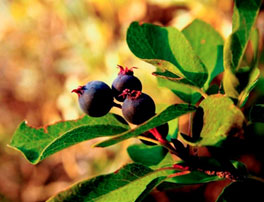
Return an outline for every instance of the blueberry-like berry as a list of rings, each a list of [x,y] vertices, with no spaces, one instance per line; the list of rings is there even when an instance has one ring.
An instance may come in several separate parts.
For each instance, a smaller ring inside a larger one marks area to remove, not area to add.
[[[92,81],[90,82],[89,82],[85,85],[73,90],[72,92],[74,92],[78,94],[80,107],[84,112],[90,116],[95,117],[100,117],[106,115],[114,105],[113,98],[113,94],[111,89],[108,85],[101,81]]]
[[[127,95],[125,100],[122,106],[122,112],[125,119],[131,123],[138,125],[146,121],[155,115],[155,104],[152,98],[148,95],[139,91],[132,90],[134,91],[130,92],[128,89],[125,89],[121,95]]]
[[[123,90],[128,89],[132,91],[132,90],[136,90],[141,91],[142,89],[142,85],[139,79],[133,75],[133,67],[129,69],[130,68],[125,67],[125,68],[120,65],[117,66],[120,68],[120,72],[118,74],[117,78],[113,81],[112,86],[112,91],[113,89],[114,96],[118,101],[123,102],[125,99],[125,97],[119,95],[122,94]]]
[[[168,123],[164,123],[166,124],[163,124],[155,128],[157,133],[158,132],[162,139],[166,140],[166,138],[168,134],[169,128]],[[149,130],[151,131],[147,131],[140,135],[142,136],[153,139],[153,140],[157,140],[157,138],[152,134],[156,132],[154,130],[153,130]],[[145,140],[141,140],[144,144],[149,145],[156,145],[156,144]]]

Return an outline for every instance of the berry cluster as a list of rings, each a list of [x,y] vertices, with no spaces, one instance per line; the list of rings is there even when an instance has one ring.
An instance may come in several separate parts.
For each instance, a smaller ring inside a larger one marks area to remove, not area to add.
[[[137,125],[141,124],[149,119],[155,115],[155,104],[152,98],[148,95],[142,92],[142,85],[139,79],[134,76],[133,69],[136,67],[129,68],[118,65],[120,69],[117,78],[113,81],[112,86],[112,90],[108,85],[101,81],[92,81],[83,86],[81,86],[71,91],[78,94],[80,107],[84,112],[90,116],[95,117],[100,117],[105,115],[109,112],[112,107],[118,107],[122,109],[122,113],[125,119],[129,122],[133,124]],[[155,139],[162,143],[165,140],[168,133],[168,123],[162,125],[148,131],[141,135],[150,138]],[[121,105],[114,102],[114,98],[118,101],[124,103]],[[144,143],[149,144],[154,144],[146,141],[143,141]]]

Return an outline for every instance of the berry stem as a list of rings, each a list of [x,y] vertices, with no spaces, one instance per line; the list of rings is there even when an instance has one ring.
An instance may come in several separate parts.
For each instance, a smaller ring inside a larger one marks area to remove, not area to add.
[[[113,102],[113,107],[116,107],[122,109],[122,105],[117,103]]]
[[[188,135],[191,136],[192,136],[192,113],[190,113],[189,116],[188,131]]]
[[[149,132],[162,144],[167,144],[168,142],[169,141],[165,140],[156,128],[152,128],[154,129],[150,129]]]
[[[183,171],[172,174],[167,177],[170,178],[171,178],[184,175],[188,174],[192,171],[185,170],[187,171]]]
[[[201,169],[199,165],[194,166],[192,162],[193,159],[191,158],[186,157],[185,155],[181,155],[180,152],[176,151],[176,149],[167,141],[166,143],[162,144],[160,141],[154,140],[153,139],[142,136],[138,136],[138,138],[143,140],[151,142],[164,147],[169,150],[172,154],[174,154],[181,159],[191,166],[184,166],[178,165],[176,164],[171,167],[167,167],[159,169],[160,170],[180,170],[181,172],[173,174],[167,177],[174,177],[189,174],[192,170],[196,170],[202,172],[203,172],[208,175],[215,175],[221,178],[229,179],[230,180],[235,181],[239,179],[229,171],[212,171],[202,168]],[[264,182],[264,179],[254,176],[250,176],[248,177],[254,179]],[[196,157],[193,157],[197,160],[199,160],[195,158]]]
[[[260,177],[252,175],[249,175],[248,177],[249,179],[253,179],[261,182],[264,183],[264,179]]]

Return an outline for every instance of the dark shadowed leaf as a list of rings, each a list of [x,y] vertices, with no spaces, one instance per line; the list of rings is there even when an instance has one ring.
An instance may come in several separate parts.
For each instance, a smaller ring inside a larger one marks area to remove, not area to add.
[[[250,111],[249,118],[251,122],[264,122],[264,104],[257,104],[253,106],[252,107]]]
[[[186,79],[194,85],[201,87],[203,86],[207,79],[207,71],[204,65],[199,58],[195,53],[192,48],[188,41],[182,33],[175,28],[171,27],[162,27],[150,24],[143,24],[141,25],[137,22],[133,22],[128,29],[127,34],[127,43],[130,49],[136,56],[145,61],[154,65],[161,71],[168,71],[182,78]]]
[[[114,114],[108,114],[102,117],[96,118],[85,116],[80,119],[68,121],[60,122],[41,128],[35,128],[31,127],[24,122],[21,123],[15,132],[9,146],[13,148],[22,152],[26,159],[35,164],[49,156],[54,153],[73,145],[83,141],[104,136],[112,136],[123,132],[129,129],[129,127],[125,121],[121,116]]]
[[[264,187],[264,183],[259,181],[250,179],[246,179],[246,180],[234,182],[232,183],[224,189],[220,196],[218,197],[217,202],[224,202],[243,201],[260,201],[258,202],[264,201],[264,197],[263,193]]]
[[[83,201],[104,202],[109,201],[132,202],[141,199],[148,193],[157,185],[170,174],[174,172],[171,170],[158,170],[154,171],[151,169],[140,164],[133,163],[135,164],[129,164],[114,173],[105,175],[98,176],[94,178],[80,182],[76,184],[48,200],[48,202],[75,201]]]
[[[95,145],[95,146],[100,147],[105,147],[113,145],[125,140],[139,135],[151,129],[161,125],[178,117],[182,115],[193,111],[196,110],[196,107],[191,105],[183,104],[176,104],[168,107],[160,113],[154,116],[150,119],[142,124],[132,129],[114,137],[102,142]]]

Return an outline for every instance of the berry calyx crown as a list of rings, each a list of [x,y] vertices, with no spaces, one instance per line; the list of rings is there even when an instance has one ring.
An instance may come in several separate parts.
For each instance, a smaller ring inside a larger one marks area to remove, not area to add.
[[[119,75],[133,75],[134,74],[133,69],[137,69],[137,67],[131,67],[131,68],[120,66],[122,65],[117,65],[117,66],[120,70],[118,74]]]
[[[85,87],[86,86],[80,86],[77,88],[72,90],[71,92],[73,93],[73,92],[78,94],[79,98],[81,94],[82,95],[84,93]]]
[[[137,99],[142,93],[142,92],[137,90],[133,90],[131,91],[130,89],[127,89],[123,90],[123,92],[118,96],[123,96],[124,99],[126,96],[131,99]]]

